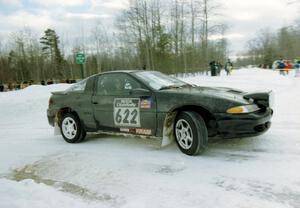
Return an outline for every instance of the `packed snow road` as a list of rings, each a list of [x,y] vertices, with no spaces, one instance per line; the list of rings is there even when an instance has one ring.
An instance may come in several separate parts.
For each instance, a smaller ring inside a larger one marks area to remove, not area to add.
[[[259,137],[229,140],[220,140],[209,142],[209,148],[201,156],[192,157],[182,154],[175,143],[165,148],[159,148],[152,142],[136,138],[102,135],[90,136],[81,144],[68,144],[59,136],[53,136],[53,128],[47,124],[46,111],[50,92],[65,89],[68,85],[38,86],[33,86],[20,91],[0,93],[0,208],[23,207],[39,208],[48,207],[73,207],[120,207],[124,208],[163,207],[210,207],[241,207],[245,208],[260,207],[300,207],[300,79],[293,76],[293,72],[288,76],[280,76],[277,72],[259,69],[244,69],[233,72],[232,76],[224,76],[217,77],[199,76],[183,78],[187,82],[205,86],[221,86],[237,88],[248,91],[272,89],[275,93],[276,99],[271,129]]]

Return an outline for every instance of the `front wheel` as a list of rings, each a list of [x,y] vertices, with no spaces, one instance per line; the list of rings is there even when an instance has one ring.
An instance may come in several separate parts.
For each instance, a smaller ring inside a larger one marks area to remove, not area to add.
[[[86,134],[86,133],[80,122],[80,120],[75,114],[71,113],[68,113],[63,116],[62,121],[60,125],[61,133],[65,141],[69,143],[78,143],[82,141],[85,138]]]
[[[178,147],[184,154],[191,155],[196,155],[202,152],[207,146],[208,141],[208,137],[207,128],[205,122],[201,116],[197,113],[192,111],[182,111],[177,117],[174,128],[174,133]]]

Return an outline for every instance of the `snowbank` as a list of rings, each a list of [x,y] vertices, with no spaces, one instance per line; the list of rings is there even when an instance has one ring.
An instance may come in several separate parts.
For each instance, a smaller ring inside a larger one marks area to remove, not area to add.
[[[260,90],[274,90],[276,100],[272,128],[266,133],[258,137],[232,140],[220,140],[209,144],[209,148],[203,155],[196,157],[190,157],[182,154],[174,144],[162,149],[158,149],[149,142],[135,138],[101,135],[89,137],[84,143],[72,145],[65,143],[62,138],[53,136],[53,130],[47,123],[46,112],[50,92],[64,90],[69,85],[33,86],[20,91],[0,93],[0,175],[6,178],[0,178],[0,207],[15,207],[19,208],[28,207],[107,207],[137,208],[170,207],[191,207],[227,208],[238,207],[250,208],[281,207],[300,207],[300,107],[300,79],[294,77],[293,72],[288,76],[281,76],[275,71],[259,69],[243,69],[234,71],[231,76],[224,75],[217,77],[200,76],[184,78],[187,82],[204,86],[222,86],[242,89],[247,91]],[[62,191],[64,183],[80,187],[98,196],[94,199],[74,194],[72,190]],[[15,174],[27,167],[23,180],[19,182],[14,180]],[[46,185],[48,180],[59,182],[54,184]]]

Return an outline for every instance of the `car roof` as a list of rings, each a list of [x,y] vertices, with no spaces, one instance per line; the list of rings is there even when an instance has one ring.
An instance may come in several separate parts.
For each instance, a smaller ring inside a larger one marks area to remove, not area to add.
[[[101,72],[97,74],[92,75],[89,77],[84,78],[87,79],[98,76],[99,75],[109,74],[120,73],[124,73],[131,74],[139,72],[156,72],[152,70],[147,71],[149,70],[114,70],[116,71],[111,71]]]
[[[98,73],[98,75],[103,74],[118,73],[129,73],[144,72],[155,72],[151,70],[152,71],[144,70],[116,70],[114,71],[109,71]]]

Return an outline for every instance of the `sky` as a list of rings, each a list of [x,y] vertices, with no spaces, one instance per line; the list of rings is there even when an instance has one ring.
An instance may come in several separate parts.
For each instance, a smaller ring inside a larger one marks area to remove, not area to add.
[[[126,9],[129,5],[128,0],[0,0],[0,36],[6,37],[13,32],[21,29],[27,26],[40,35],[48,27],[54,28],[59,32],[63,33],[65,39],[82,35],[87,27],[93,22],[95,24],[96,21],[106,22],[108,28],[113,28],[113,19],[122,9]],[[229,28],[225,36],[229,41],[229,47],[231,56],[244,50],[247,41],[255,36],[260,29],[267,28],[274,31],[281,27],[291,25],[299,15],[299,9],[294,5],[288,5],[286,0],[218,0],[223,4],[221,20],[228,24]],[[218,38],[217,36],[212,36],[211,39]]]

